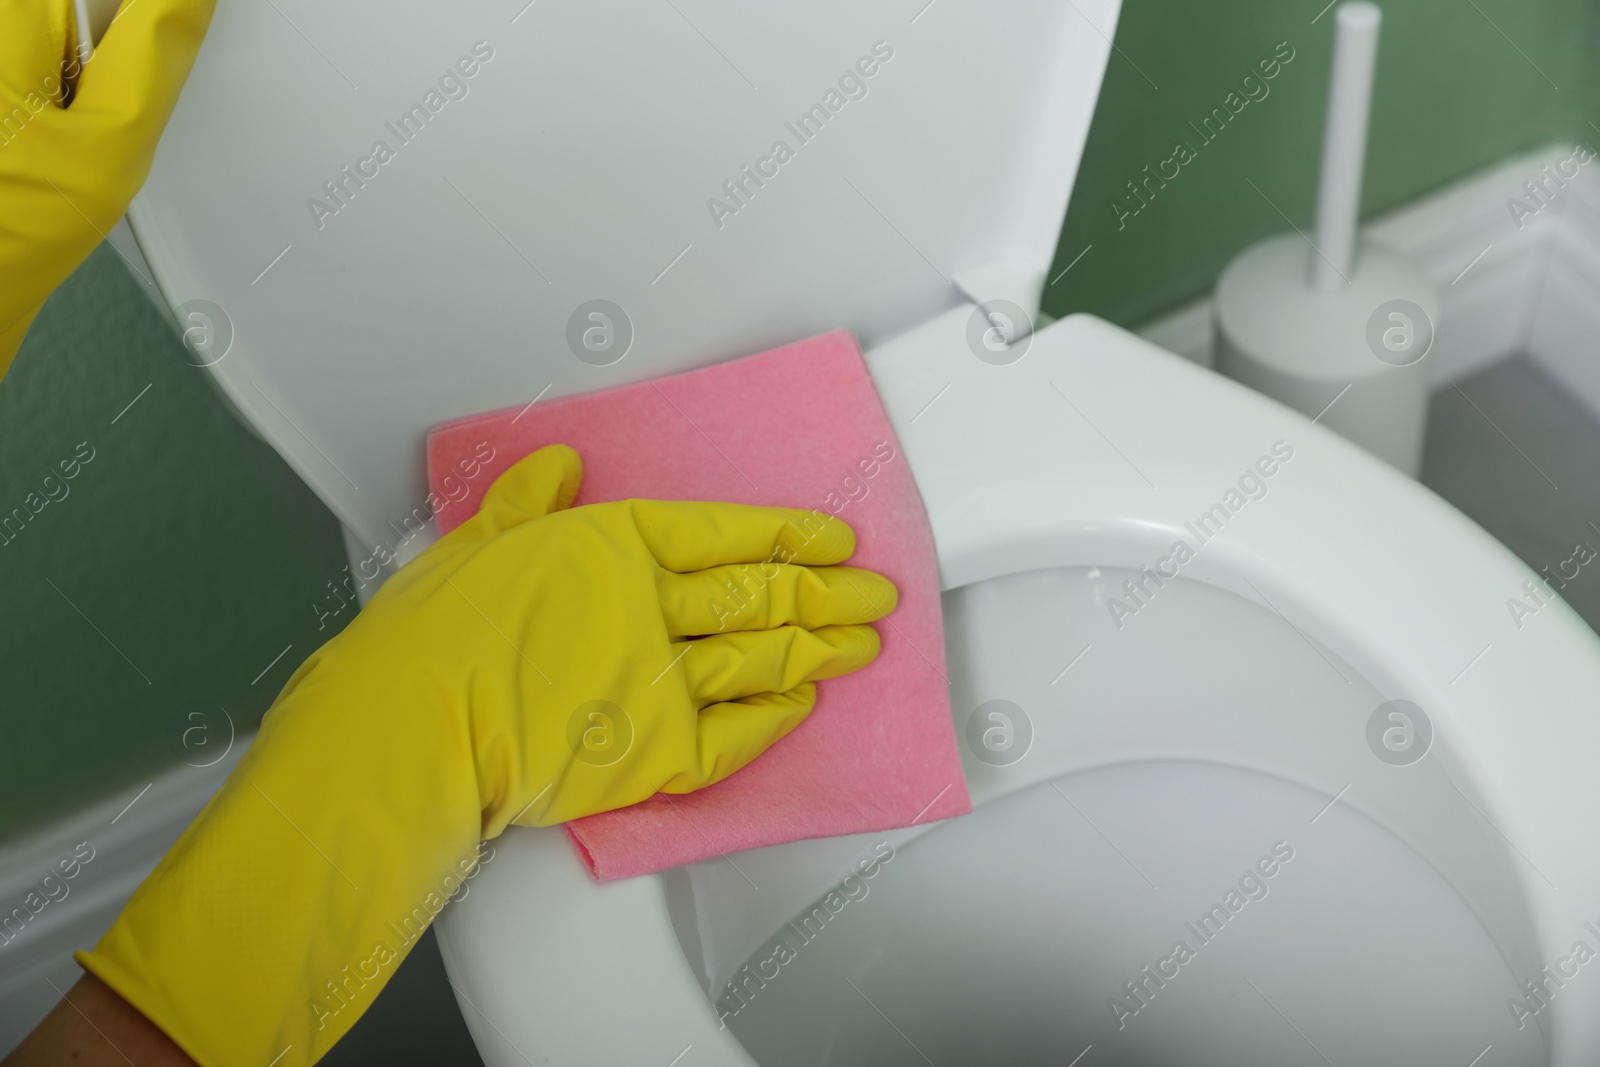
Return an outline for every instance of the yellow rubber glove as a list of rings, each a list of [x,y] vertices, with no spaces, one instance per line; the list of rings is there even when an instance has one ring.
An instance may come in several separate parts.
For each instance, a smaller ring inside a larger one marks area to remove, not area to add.
[[[478,844],[510,824],[545,825],[716,782],[748,763],[803,720],[815,702],[815,681],[853,671],[874,660],[880,646],[871,622],[894,608],[893,584],[868,571],[838,566],[855,548],[850,527],[821,513],[739,505],[635,500],[570,508],[582,474],[577,453],[558,444],[524,459],[493,484],[479,513],[393,576],[347,628],[298,668],[228,781],[138,891],[94,952],[77,958],[206,1067],[310,1064],[326,1052],[373,999],[418,935],[475,866]]]
[[[0,376],[5,372],[41,304],[110,232],[147,176],[159,135],[170,115],[211,18],[214,0],[127,0],[87,64],[77,62],[72,0],[0,0],[0,259]]]

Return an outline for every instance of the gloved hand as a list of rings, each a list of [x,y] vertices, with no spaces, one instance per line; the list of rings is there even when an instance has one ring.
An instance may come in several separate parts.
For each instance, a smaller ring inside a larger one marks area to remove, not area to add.
[[[801,722],[815,703],[815,681],[865,667],[880,648],[871,622],[894,608],[893,584],[869,571],[834,566],[853,552],[854,535],[844,523],[812,512],[725,504],[634,500],[570,508],[582,474],[577,453],[557,444],[524,459],[494,482],[478,514],[389,579],[351,625],[298,668],[231,777],[140,889],[93,953],[78,959],[206,1067],[312,1064],[348,1029],[472,866],[478,842],[511,824],[544,825],[633,803],[660,791],[688,792],[734,773]]]
[[[0,0],[0,245],[0,375],[7,369],[28,327],[44,300],[87,256],[118,221],[147,176],[157,141],[168,119],[210,21],[214,0],[127,0],[88,63],[79,65],[72,0]]]

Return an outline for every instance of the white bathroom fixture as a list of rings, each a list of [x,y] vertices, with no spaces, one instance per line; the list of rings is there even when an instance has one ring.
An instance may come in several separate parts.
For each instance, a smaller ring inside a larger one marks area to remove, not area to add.
[[[933,522],[946,598],[949,679],[975,813],[931,828],[785,845],[603,887],[589,881],[559,830],[513,830],[439,927],[448,968],[486,1063],[1360,1063],[1469,1062],[1491,1044],[1495,1063],[1585,1065],[1600,1056],[1600,976],[1573,944],[1599,951],[1600,856],[1571,842],[1598,840],[1600,641],[1497,543],[1409,479],[1301,415],[1084,314],[1014,337],[1006,350],[973,343],[999,315],[1033,317],[1115,31],[1116,1],[729,6],[718,3],[305,6],[280,0],[223,4],[131,218],[158,284],[181,316],[201,314],[215,343],[195,353],[239,407],[335,510],[364,554],[383,541],[403,559],[427,541],[420,444],[429,425],[474,411],[659,376],[846,324],[856,330]],[[633,338],[622,359],[597,367],[567,347],[567,319],[595,298],[622,308]]]

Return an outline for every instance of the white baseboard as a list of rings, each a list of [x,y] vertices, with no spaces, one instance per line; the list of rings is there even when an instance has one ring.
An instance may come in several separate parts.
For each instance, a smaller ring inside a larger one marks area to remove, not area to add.
[[[1600,419],[1600,180],[1592,180],[1572,187],[1551,247],[1527,351],[1532,359],[1569,390],[1574,399]],[[1589,166],[1600,168],[1600,160]]]
[[[0,851],[0,1057],[15,1047],[82,973],[70,957],[74,950],[93,947],[138,886],[210,798],[252,739],[242,735],[229,744],[220,758],[198,749],[188,757],[193,763],[174,768],[154,779],[143,793],[136,787]],[[91,853],[93,858],[74,867],[71,862]],[[63,860],[74,874],[63,878]]]
[[[1600,159],[1586,164],[1549,205],[1519,225],[1507,204],[1513,197],[1528,201],[1522,183],[1542,177],[1541,168],[1571,155],[1572,144],[1556,144],[1504,161],[1376,218],[1363,228],[1365,238],[1415,258],[1434,281],[1441,295],[1440,320],[1431,361],[1433,387],[1440,388],[1512,356],[1528,353],[1600,416],[1600,359],[1594,358],[1600,332]],[[1154,317],[1136,331],[1158,345],[1208,367],[1212,365],[1213,327],[1209,295]]]

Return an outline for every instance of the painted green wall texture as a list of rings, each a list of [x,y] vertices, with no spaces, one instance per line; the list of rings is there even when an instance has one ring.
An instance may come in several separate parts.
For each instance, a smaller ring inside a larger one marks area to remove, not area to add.
[[[103,244],[49,300],[0,388],[0,521],[0,621],[0,848],[50,818],[124,792],[131,798],[158,772],[180,760],[208,762],[227,740],[225,709],[241,729],[253,726],[299,661],[333,631],[320,632],[312,606],[345,563],[334,519],[268,446],[251,436],[224,408],[199,370],[183,361],[186,351],[111,247]]]
[[[1323,0],[1125,0],[1115,43],[1042,307],[1054,316],[1085,310],[1126,326],[1206,291],[1231,256],[1259,238],[1297,227],[1310,232],[1335,16]],[[1380,41],[1362,211],[1369,216],[1461,177],[1505,155],[1552,140],[1585,140],[1600,147],[1593,67],[1600,43],[1600,5],[1583,0],[1386,0]],[[1281,48],[1294,56],[1267,80],[1258,66]],[[1227,122],[1202,123],[1213,109],[1222,109]]]
[[[219,739],[224,707],[241,727],[253,725],[295,665],[332,631],[318,631],[313,604],[344,565],[336,523],[277,456],[232,420],[114,252],[103,246],[50,301],[0,388],[0,514],[66,493],[45,505],[0,550],[0,847],[42,822],[97,799],[132,796],[162,769],[193,753],[183,749],[184,730],[202,724]],[[1046,291],[1046,311],[1088,310],[1127,324],[1205,290],[1228,256],[1262,236],[1309,220],[1331,38],[1331,16],[1312,21],[1325,0],[1127,0],[1056,263],[1053,278],[1088,246],[1090,251]],[[1600,137],[1588,59],[1597,53],[1596,12],[1586,0],[1393,0],[1387,3],[1365,200],[1369,212],[1398,203],[1513,151],[1550,139]],[[1211,143],[1188,124],[1259,89],[1242,81],[1281,41],[1295,56],[1267,83],[1264,99],[1248,102]],[[1173,156],[1174,145],[1187,141],[1195,157],[1129,217],[1128,183]]]

